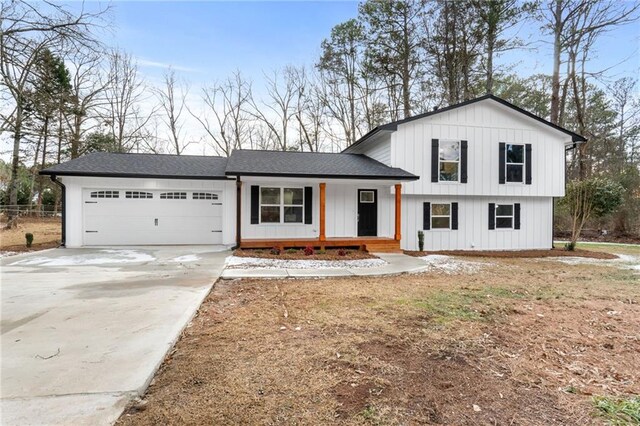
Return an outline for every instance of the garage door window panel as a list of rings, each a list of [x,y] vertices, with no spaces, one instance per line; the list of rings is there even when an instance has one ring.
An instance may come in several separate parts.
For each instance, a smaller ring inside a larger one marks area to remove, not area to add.
[[[125,194],[125,198],[130,199],[151,199],[153,198],[153,194],[149,192],[139,191],[126,191]]]
[[[161,193],[160,195],[160,199],[178,199],[182,200],[187,198],[187,193],[185,192],[167,192],[165,193]]]
[[[218,194],[206,192],[194,192],[192,196],[193,200],[218,200]]]
[[[91,192],[90,197],[93,198],[119,198],[119,191],[107,190],[104,190],[100,191],[95,191]]]

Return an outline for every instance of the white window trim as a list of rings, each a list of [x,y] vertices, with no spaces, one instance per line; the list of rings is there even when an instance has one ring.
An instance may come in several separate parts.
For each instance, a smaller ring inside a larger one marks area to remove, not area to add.
[[[505,203],[499,204],[495,203],[494,226],[494,230],[506,230],[504,231],[514,230],[515,220],[515,204],[511,203]],[[497,215],[499,205],[500,206],[508,206],[509,204],[512,208],[512,215]],[[497,224],[498,218],[511,218],[511,227],[498,227]]]
[[[515,184],[517,185],[525,183],[526,167],[526,144],[516,143],[505,143],[505,171],[504,169],[505,177],[505,184]],[[511,162],[508,161],[508,145],[515,146],[521,146],[523,150],[523,162],[519,163]],[[508,181],[508,165],[522,165],[522,181]]]
[[[453,184],[460,183],[461,173],[460,167],[461,165],[461,140],[438,140],[438,183]],[[440,160],[440,143],[445,142],[449,143],[454,142],[458,144],[458,151],[459,155],[458,160],[454,161],[455,160]],[[442,162],[447,163],[457,163],[458,167],[457,168],[457,180],[449,181],[451,180],[440,180],[440,166]]]
[[[259,187],[259,225],[274,225],[297,226],[306,224],[304,214],[305,210],[304,187],[296,186],[272,186],[267,185]],[[262,188],[279,189],[280,191],[280,204],[262,204]],[[284,204],[284,189],[301,189],[303,192],[302,204]],[[262,217],[261,210],[263,206],[266,207],[279,207],[280,222],[262,222]],[[300,222],[284,222],[284,209],[287,207],[302,207],[302,217]]]
[[[437,203],[431,203],[430,206],[430,230],[437,231],[449,231],[451,230],[452,220],[452,208],[451,203],[443,203],[439,202]],[[449,218],[449,227],[447,228],[434,228],[433,225],[433,219],[436,218],[441,218],[444,217]],[[447,215],[434,215],[433,212],[433,206],[436,205],[449,205],[449,214]]]
[[[375,196],[376,198],[376,191],[372,190],[360,190],[359,193],[359,202],[363,204],[374,204],[376,201]],[[363,201],[362,198],[362,194],[364,194],[365,193],[371,193],[373,198],[372,199],[371,201]]]

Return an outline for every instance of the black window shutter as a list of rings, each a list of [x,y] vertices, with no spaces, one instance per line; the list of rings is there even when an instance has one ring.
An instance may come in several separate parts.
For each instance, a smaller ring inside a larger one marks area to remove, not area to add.
[[[423,230],[430,230],[430,203],[428,202],[424,202],[423,205]]]
[[[468,143],[466,140],[462,140],[461,143],[461,183],[467,183],[468,178],[467,173],[467,161]]]
[[[530,144],[526,144],[525,147],[525,174],[526,172],[525,183],[527,184],[531,184],[532,182],[532,167],[531,169],[532,161],[532,155],[531,157],[532,149],[532,145]]]
[[[438,171],[439,149],[439,139],[432,139],[431,160],[431,182],[438,182],[439,170]]]
[[[489,203],[488,208],[488,229],[490,230],[494,230],[495,228],[495,203]]]
[[[304,216],[305,224],[312,224],[313,204],[313,187],[304,187]]]
[[[458,228],[458,204],[457,202],[453,202],[452,204],[451,202],[451,229],[453,230],[457,230]]]
[[[251,187],[251,224],[259,224],[259,186],[253,184]]]
[[[514,229],[520,229],[520,224],[521,210],[520,203],[515,203],[514,206]]]
[[[499,184],[505,184],[505,171],[506,165],[505,167],[506,155],[506,144],[501,142],[499,145]]]

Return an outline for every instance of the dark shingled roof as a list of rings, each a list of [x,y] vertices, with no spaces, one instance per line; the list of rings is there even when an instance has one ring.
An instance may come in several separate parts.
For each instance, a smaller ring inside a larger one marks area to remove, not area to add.
[[[419,177],[399,168],[392,168],[366,156],[358,154],[268,151],[260,150],[234,150],[229,158],[226,171],[226,175],[255,176],[310,177],[354,179],[382,179],[405,180],[415,180]]]
[[[208,156],[143,154],[123,153],[106,153],[100,152],[86,155],[48,168],[39,173],[46,175],[53,175],[123,177],[181,178],[190,179],[228,179],[225,175],[225,170],[228,158]]]

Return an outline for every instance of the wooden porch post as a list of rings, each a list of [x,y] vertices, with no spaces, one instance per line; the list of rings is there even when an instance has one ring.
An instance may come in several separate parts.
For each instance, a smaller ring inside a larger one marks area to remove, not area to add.
[[[319,215],[320,219],[319,230],[319,241],[326,241],[326,183],[319,183],[319,187],[320,193],[319,195],[320,199],[320,210]]]
[[[396,241],[401,241],[401,194],[402,184],[396,184],[395,187],[395,235],[394,237]]]

